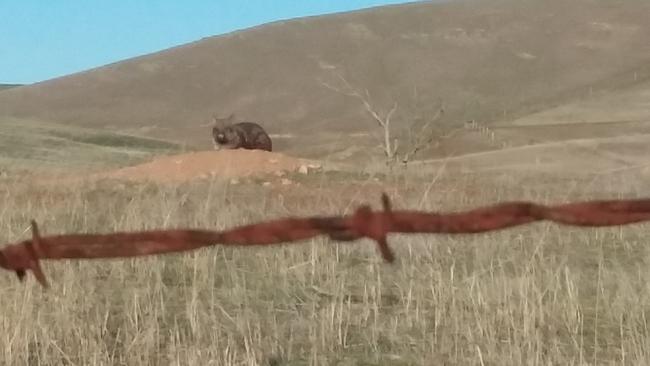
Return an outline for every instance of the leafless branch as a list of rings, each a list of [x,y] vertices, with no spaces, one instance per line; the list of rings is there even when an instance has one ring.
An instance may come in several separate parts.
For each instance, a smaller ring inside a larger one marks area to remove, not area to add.
[[[387,158],[391,159],[395,156],[397,149],[397,144],[392,141],[390,123],[391,125],[391,119],[398,108],[397,102],[394,103],[392,107],[385,116],[381,116],[377,108],[372,105],[369,91],[365,89],[363,94],[357,89],[353,87],[345,77],[338,73],[335,73],[337,77],[343,85],[344,88],[336,87],[324,81],[320,80],[321,85],[329,89],[342,94],[359,99],[363,105],[365,110],[382,129],[383,133],[383,143],[382,148]]]

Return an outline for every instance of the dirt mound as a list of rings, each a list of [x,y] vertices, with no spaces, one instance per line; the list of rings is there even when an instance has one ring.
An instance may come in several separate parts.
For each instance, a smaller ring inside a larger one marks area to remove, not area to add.
[[[272,174],[303,169],[314,164],[307,160],[290,157],[283,154],[258,150],[247,150],[240,149],[236,150],[207,151],[195,152],[157,158],[153,161],[100,174],[104,178],[112,178],[132,180],[147,180],[163,182],[170,181],[185,181],[200,178],[218,177],[225,178],[245,177],[257,175]]]

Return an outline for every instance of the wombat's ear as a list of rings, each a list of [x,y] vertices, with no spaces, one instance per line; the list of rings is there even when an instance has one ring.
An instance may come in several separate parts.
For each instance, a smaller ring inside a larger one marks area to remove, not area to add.
[[[235,119],[235,115],[236,114],[232,113],[226,118],[228,119],[226,119],[229,124],[232,124],[232,121],[233,123]]]
[[[224,124],[222,119],[221,119],[216,115],[218,114],[213,114],[212,117],[213,127],[220,128],[222,128]]]

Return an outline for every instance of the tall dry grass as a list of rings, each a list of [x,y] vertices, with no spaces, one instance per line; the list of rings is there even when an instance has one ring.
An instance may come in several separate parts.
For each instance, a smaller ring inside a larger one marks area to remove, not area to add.
[[[31,277],[20,284],[10,272],[0,273],[0,360],[4,365],[516,365],[650,364],[649,304],[650,278],[647,224],[616,228],[582,229],[539,223],[503,231],[469,236],[396,236],[391,239],[399,257],[395,266],[383,263],[369,242],[342,244],[316,239],[306,243],[268,248],[226,248],[217,246],[183,254],[125,260],[44,262],[44,268],[53,288],[44,292]],[[361,188],[354,197],[319,191],[289,194],[254,186],[230,186],[220,183],[199,183],[171,186],[102,183],[42,186],[6,181],[0,185],[0,240],[10,242],[26,238],[29,219],[36,218],[45,234],[181,227],[221,228],[279,216],[342,212],[360,201],[376,201],[378,197]],[[563,195],[512,187],[473,190],[473,197],[463,195],[463,184],[428,190],[427,184],[412,184],[410,194],[399,195],[396,206],[418,207],[424,195],[423,209],[454,209],[507,199],[531,199],[542,201]]]

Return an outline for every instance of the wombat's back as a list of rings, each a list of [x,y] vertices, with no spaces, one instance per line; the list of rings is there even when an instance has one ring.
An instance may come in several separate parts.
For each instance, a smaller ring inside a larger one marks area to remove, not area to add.
[[[272,142],[269,136],[263,128],[259,124],[252,122],[240,122],[232,125],[231,128],[235,130],[241,139],[240,147],[247,149],[257,149],[261,150],[272,151]]]

